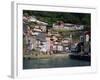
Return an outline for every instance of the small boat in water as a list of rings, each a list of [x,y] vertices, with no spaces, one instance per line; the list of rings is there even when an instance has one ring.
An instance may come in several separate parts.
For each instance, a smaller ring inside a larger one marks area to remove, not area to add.
[[[71,54],[69,55],[71,59],[74,59],[86,61],[91,61],[91,56],[90,55],[86,55],[76,54]]]

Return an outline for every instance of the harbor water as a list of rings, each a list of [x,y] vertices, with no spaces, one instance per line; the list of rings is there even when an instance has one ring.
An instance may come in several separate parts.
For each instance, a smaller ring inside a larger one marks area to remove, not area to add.
[[[77,60],[69,58],[70,57],[62,57],[60,58],[59,56],[58,58],[54,58],[40,59],[25,59],[24,57],[23,62],[23,69],[33,69],[46,68],[54,68],[67,67],[75,67],[86,66],[90,66],[91,65],[90,61]]]

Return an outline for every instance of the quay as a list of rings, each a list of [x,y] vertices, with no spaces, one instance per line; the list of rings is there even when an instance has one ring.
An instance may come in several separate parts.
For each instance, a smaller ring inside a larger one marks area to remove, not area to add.
[[[28,59],[39,59],[37,58],[41,59],[44,58],[42,59],[49,58],[56,58],[61,57],[59,58],[64,57],[68,57],[69,56],[68,52],[67,54],[50,54],[52,55],[48,54],[44,54],[34,55],[28,55],[28,54],[23,56],[23,58]]]
[[[66,59],[68,57],[72,59],[79,60],[87,61],[91,61],[91,59],[90,55],[83,55],[79,54],[67,53],[59,54],[61,53],[57,54],[37,54],[39,55],[33,54],[27,54],[23,55],[23,58],[28,59],[41,59],[54,58],[60,58],[58,57],[63,58],[65,57]]]

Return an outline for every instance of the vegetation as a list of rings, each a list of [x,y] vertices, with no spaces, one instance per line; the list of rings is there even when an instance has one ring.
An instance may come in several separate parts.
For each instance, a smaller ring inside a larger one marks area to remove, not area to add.
[[[54,22],[58,21],[62,21],[66,23],[80,24],[86,25],[90,25],[91,21],[90,22],[91,18],[91,15],[88,13],[76,13],[62,12],[55,12],[41,11],[35,11],[25,10],[24,9],[23,14],[28,13],[28,15],[33,16],[35,16],[37,19],[48,23],[50,27]]]

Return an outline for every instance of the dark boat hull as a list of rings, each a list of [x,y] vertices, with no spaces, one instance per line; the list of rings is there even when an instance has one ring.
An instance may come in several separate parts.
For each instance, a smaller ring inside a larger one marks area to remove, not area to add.
[[[74,54],[76,55],[72,54],[70,55],[69,55],[71,59],[74,59],[86,61],[91,61],[91,57],[88,55],[78,55]]]

